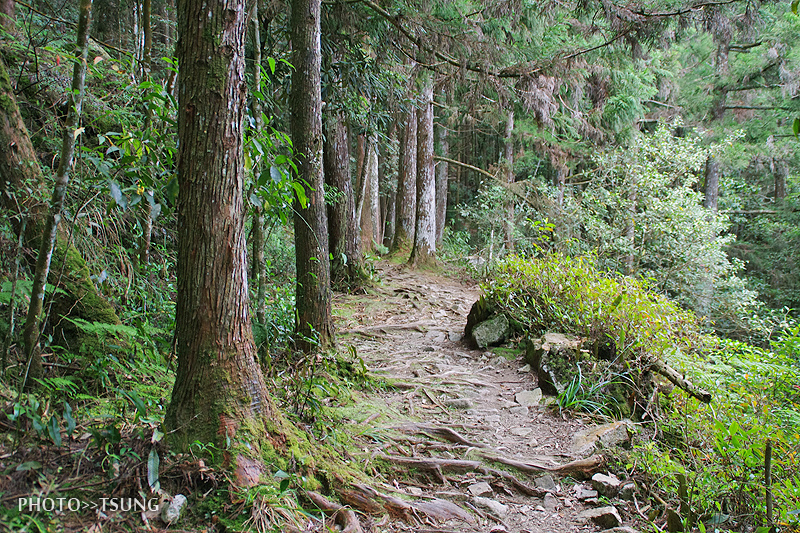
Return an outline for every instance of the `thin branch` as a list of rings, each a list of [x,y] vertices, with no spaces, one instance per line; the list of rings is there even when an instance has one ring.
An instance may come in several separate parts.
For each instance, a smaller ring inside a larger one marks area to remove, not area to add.
[[[643,17],[650,18],[662,18],[680,16],[703,8],[733,4],[742,1],[740,0],[722,0],[720,1],[715,1],[703,2],[671,12],[661,12],[651,13],[640,11],[631,10],[630,12]]]

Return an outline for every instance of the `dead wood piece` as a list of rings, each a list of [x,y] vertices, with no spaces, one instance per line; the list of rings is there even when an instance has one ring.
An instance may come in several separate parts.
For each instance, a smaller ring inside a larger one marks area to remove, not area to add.
[[[547,472],[565,475],[579,474],[588,475],[598,470],[604,463],[604,458],[600,455],[594,455],[588,458],[576,460],[559,466],[551,466],[530,461],[522,461],[490,453],[483,453],[482,456],[488,460],[500,463],[517,469],[526,472]]]
[[[711,393],[696,386],[677,371],[658,358],[651,357],[647,361],[652,369],[666,378],[676,386],[684,390],[692,396],[704,403],[710,403],[712,398]]]
[[[457,505],[446,500],[438,499],[434,499],[429,501],[417,501],[412,504],[415,508],[429,516],[442,521],[453,519],[459,519],[472,525],[476,524],[474,518]]]
[[[408,433],[418,433],[440,438],[447,441],[472,447],[479,448],[486,448],[487,446],[483,444],[471,441],[457,432],[447,427],[430,424],[406,424],[406,425],[395,428]]]
[[[306,495],[311,502],[320,510],[324,512],[333,512],[333,518],[341,527],[343,533],[363,533],[359,520],[353,511],[329,500],[320,494],[312,491],[307,491]]]

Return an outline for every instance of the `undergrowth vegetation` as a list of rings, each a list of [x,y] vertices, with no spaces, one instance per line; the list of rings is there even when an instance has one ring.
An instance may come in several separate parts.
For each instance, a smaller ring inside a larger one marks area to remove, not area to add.
[[[696,384],[714,393],[709,405],[662,383],[653,390],[657,400],[650,403],[632,450],[619,460],[631,476],[638,478],[673,509],[681,509],[686,527],[725,528],[754,526],[765,522],[767,491],[773,496],[776,522],[797,528],[800,511],[800,356],[800,325],[787,328],[765,349],[703,333],[695,315],[656,293],[644,282],[600,272],[591,258],[571,258],[555,254],[538,259],[525,259],[512,255],[496,265],[483,287],[487,304],[508,316],[519,331],[535,335],[548,331],[561,332],[591,339],[611,340],[628,369],[645,366],[648,358],[658,357],[684,371]],[[559,396],[560,407],[612,415],[603,390],[609,383],[594,384],[582,383],[580,377]],[[771,486],[768,490],[764,481],[766,448],[771,448]]]

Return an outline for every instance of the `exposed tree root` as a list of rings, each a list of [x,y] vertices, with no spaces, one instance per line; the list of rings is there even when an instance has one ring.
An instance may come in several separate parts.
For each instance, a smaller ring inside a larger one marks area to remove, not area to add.
[[[403,466],[429,471],[443,480],[443,471],[450,471],[460,473],[477,472],[498,477],[509,483],[520,492],[529,496],[543,497],[548,491],[527,485],[509,473],[489,467],[479,461],[431,458],[418,458],[379,454],[378,458]]]
[[[422,434],[433,437],[437,437],[450,442],[476,448],[486,448],[487,445],[471,441],[453,430],[445,426],[429,424],[405,424],[405,425],[392,428],[408,433]]]
[[[329,500],[320,494],[312,491],[307,491],[306,496],[318,509],[326,513],[333,513],[333,517],[336,523],[340,525],[342,533],[363,533],[359,520],[354,511]]]
[[[604,457],[600,455],[594,455],[588,458],[580,459],[558,466],[549,466],[539,463],[521,461],[485,452],[481,454],[485,459],[503,464],[517,469],[524,472],[546,472],[555,473],[563,475],[571,475],[580,474],[584,476],[588,476],[598,470],[604,463]]]

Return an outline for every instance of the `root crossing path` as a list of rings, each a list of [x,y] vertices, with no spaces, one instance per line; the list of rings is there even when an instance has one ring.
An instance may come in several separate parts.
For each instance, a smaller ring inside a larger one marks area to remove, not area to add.
[[[527,403],[524,392],[536,389],[536,376],[523,368],[522,357],[510,349],[474,350],[462,336],[468,312],[481,293],[475,284],[382,262],[378,267],[380,282],[364,295],[337,295],[333,301],[341,346],[353,346],[372,373],[387,378],[394,386],[364,398],[350,418],[360,426],[359,459],[375,471],[373,488],[393,498],[412,503],[410,508],[392,517],[361,519],[365,530],[387,532],[406,531],[429,532],[513,532],[522,533],[596,531],[604,529],[578,515],[593,506],[578,499],[580,479],[602,467],[599,455],[572,453],[573,436],[586,426],[582,421],[561,417],[557,410]]]

